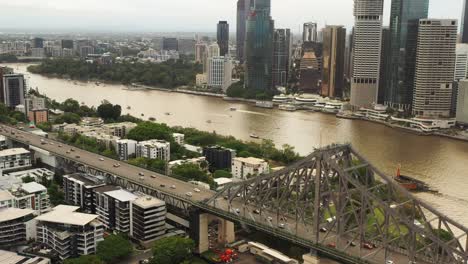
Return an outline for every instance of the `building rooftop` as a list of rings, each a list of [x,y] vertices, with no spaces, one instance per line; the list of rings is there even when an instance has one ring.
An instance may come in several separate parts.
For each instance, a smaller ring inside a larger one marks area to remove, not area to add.
[[[27,209],[9,208],[0,208],[0,222],[10,221],[30,215],[34,214],[34,210]]]
[[[50,259],[42,257],[28,257],[17,254],[19,253],[8,251],[0,250],[0,263],[5,264],[46,264],[50,263]]]
[[[107,195],[117,200],[124,202],[133,201],[137,199],[138,199],[139,196],[136,195],[125,190],[116,190],[112,191],[106,192],[106,196]]]
[[[166,205],[164,204],[166,203],[156,198],[148,196],[142,196],[144,197],[140,197],[132,202],[134,204],[144,209],[154,207],[158,207]]]
[[[256,165],[261,164],[266,162],[265,160],[257,158],[251,157],[245,158],[237,157],[232,160],[237,161],[238,161],[249,164]]]
[[[112,191],[119,190],[120,188],[116,186],[112,185],[103,185],[105,186],[101,186],[94,189],[95,192],[98,193],[106,193]]]
[[[84,174],[79,173],[75,173],[75,174],[66,175],[63,177],[73,179],[82,183],[86,186],[99,186],[104,184],[103,180],[100,179],[96,177]]]
[[[28,154],[31,153],[27,150],[23,148],[10,148],[12,149],[8,149],[0,151],[0,157],[2,157],[14,155]]]
[[[152,147],[166,147],[171,144],[170,143],[166,141],[162,140],[150,140],[146,141],[142,141],[137,144],[140,145]]]
[[[28,183],[22,184],[21,189],[28,193],[33,193],[42,192],[47,190],[46,187],[38,183],[34,182],[32,182]]]
[[[229,178],[217,178],[213,180],[219,185],[222,185],[230,183],[234,182],[233,181],[233,180]]]
[[[0,190],[0,202],[3,201],[5,201],[13,199],[15,197],[8,191],[4,190]]]
[[[54,207],[51,212],[46,213],[35,218],[37,221],[41,221],[55,223],[73,225],[79,226],[83,226],[88,224],[97,218],[99,216],[92,214],[88,214],[76,212],[80,207],[78,206],[59,205]]]

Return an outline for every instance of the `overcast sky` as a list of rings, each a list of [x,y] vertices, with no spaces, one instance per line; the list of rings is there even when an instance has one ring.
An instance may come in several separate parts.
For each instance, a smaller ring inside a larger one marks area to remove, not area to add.
[[[193,32],[211,32],[216,30],[216,24],[218,20],[227,20],[231,25],[231,32],[235,32],[236,14],[236,0],[77,0],[0,0],[0,29],[10,28],[37,29],[85,29],[95,31],[107,30],[120,31],[141,31],[164,32],[168,31]],[[348,27],[353,24],[352,10],[353,6],[353,0],[272,0],[272,14],[276,28],[287,27],[298,33],[301,23],[308,21],[317,21],[320,25],[329,24],[340,24]],[[439,18],[455,18],[460,19],[462,12],[462,0],[430,0],[430,17]],[[386,0],[385,20],[383,24],[388,24],[390,0]]]

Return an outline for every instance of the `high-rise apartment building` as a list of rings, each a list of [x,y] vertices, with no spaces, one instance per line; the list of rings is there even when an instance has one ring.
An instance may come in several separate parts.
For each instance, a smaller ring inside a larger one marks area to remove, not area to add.
[[[251,3],[251,12],[247,20],[246,45],[245,49],[246,63],[245,85],[247,89],[259,91],[270,91],[272,87],[272,72],[273,38],[274,22],[271,17],[271,0],[256,0]]]
[[[343,98],[345,76],[344,72],[345,56],[346,34],[346,29],[342,26],[327,26],[323,31],[323,56],[322,79],[322,84],[321,95],[326,97],[337,98]]]
[[[208,58],[208,62],[207,81],[208,87],[213,88],[221,88],[225,93],[227,89],[232,83],[232,60],[228,55],[227,57],[221,56],[212,57]]]
[[[35,37],[37,38],[33,38],[32,43],[32,48],[44,48],[44,40],[45,39],[41,38]]]
[[[458,85],[458,98],[456,116],[457,123],[464,125],[468,125],[468,80],[464,79],[466,80],[461,80]]]
[[[31,239],[30,230],[32,226],[31,221],[34,211],[30,209],[23,209],[3,207],[0,210],[0,247],[3,248],[11,247],[21,245],[25,245]]]
[[[468,44],[457,44],[456,49],[456,60],[454,78],[455,81],[459,81],[468,78]]]
[[[303,41],[304,43],[309,42],[317,42],[318,40],[318,32],[317,23],[313,22],[308,22],[303,24]]]
[[[3,93],[4,99],[3,103],[8,107],[15,107],[18,105],[25,105],[26,88],[24,76],[23,74],[8,74],[3,76]]]
[[[151,242],[164,235],[166,230],[166,205],[164,201],[148,196],[144,196],[136,199],[130,203],[130,211],[132,222],[130,226],[130,236],[144,244],[148,244]]]
[[[62,40],[61,41],[61,48],[64,49],[73,49],[74,45],[74,44],[73,40],[70,40],[64,39]]]
[[[209,44],[208,49],[207,56],[208,58],[213,57],[221,56],[220,55],[220,48],[218,44],[216,43],[214,43],[210,45]]]
[[[229,52],[229,24],[225,21],[220,21],[217,25],[217,42],[219,46],[220,50],[220,55],[222,56],[226,56]]]
[[[165,141],[161,140],[150,140],[146,141],[142,141],[137,144],[136,149],[136,156],[137,158],[142,157],[150,159],[158,159],[166,161],[170,161],[170,142]]]
[[[387,62],[386,68],[387,72],[385,74],[386,80],[380,80],[385,83],[385,100],[388,105],[397,109],[407,110],[411,108],[414,85],[414,78],[418,29],[419,19],[427,18],[428,12],[429,0],[393,0],[391,6],[390,29],[390,56]]]
[[[455,68],[457,33],[457,20],[449,19],[422,19],[419,21],[418,40],[416,58],[415,83],[413,101],[413,113],[418,116],[427,117],[449,117],[452,109],[454,72]]]
[[[177,38],[163,38],[163,42],[162,49],[165,50],[173,50],[178,51],[178,42]]]
[[[248,17],[250,13],[250,6],[251,0],[238,0],[237,5],[237,25],[236,38],[237,44],[236,46],[237,58],[240,62],[242,64],[244,63],[245,51],[244,52],[245,47],[246,29],[246,22]]]
[[[461,42],[464,43],[468,43],[468,5],[467,0],[463,0],[464,4],[463,7],[463,11],[461,25]]]
[[[377,101],[379,82],[381,51],[382,22],[383,10],[383,0],[354,0],[355,31],[354,32],[353,67],[353,77],[351,83],[351,105],[356,106],[370,106]]]
[[[291,36],[290,29],[275,29],[274,33],[273,42],[273,64],[272,69],[273,87],[281,86],[284,87],[286,86],[288,81],[291,57],[291,49],[292,41]]]
[[[3,79],[3,77],[4,75],[13,74],[13,70],[11,68],[5,67],[0,67],[0,102],[4,103],[5,98],[4,97]]]
[[[203,65],[203,72],[206,72],[207,68],[207,64],[208,45],[205,43],[197,43],[195,46],[195,61]]]
[[[95,194],[94,189],[105,185],[104,181],[95,177],[89,175],[76,173],[77,174],[72,174],[63,176],[63,183],[64,199],[67,204],[79,206],[85,212],[92,213],[96,213],[96,210],[94,202],[94,196]]]

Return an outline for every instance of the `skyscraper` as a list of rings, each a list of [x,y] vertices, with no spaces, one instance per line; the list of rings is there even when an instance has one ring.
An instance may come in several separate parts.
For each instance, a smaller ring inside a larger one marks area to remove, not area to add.
[[[244,48],[245,48],[246,26],[246,21],[250,12],[250,4],[251,0],[238,0],[237,5],[237,32],[236,30],[237,38],[236,36],[237,45],[236,49],[237,53],[237,59],[240,61],[241,65],[244,61],[245,54]]]
[[[418,116],[435,118],[440,117],[448,117],[452,109],[454,72],[456,56],[457,28],[457,20],[447,19],[420,19],[419,24],[416,59],[415,81],[413,101],[413,113]]]
[[[275,29],[274,33],[273,56],[273,68],[272,72],[273,76],[273,87],[281,86],[285,87],[287,85],[289,73],[290,64],[291,56],[291,38],[290,29]]]
[[[24,105],[25,103],[26,88],[25,87],[24,75],[20,74],[7,74],[3,76],[3,86],[4,104],[8,107],[14,108],[18,105]]]
[[[259,91],[269,91],[272,87],[272,69],[273,47],[273,36],[274,22],[271,17],[271,0],[254,0],[251,4],[251,9],[252,11],[248,18],[247,25],[245,54],[246,58],[246,66],[245,85],[247,89]]]
[[[456,63],[455,67],[454,80],[458,82],[459,81],[468,78],[468,44],[457,44],[456,49]]]
[[[173,50],[178,51],[178,42],[177,38],[163,38],[163,50]]]
[[[351,83],[351,105],[356,106],[370,106],[377,101],[379,82],[381,47],[383,4],[383,0],[354,0],[355,31],[354,32],[353,67],[353,77]]]
[[[389,79],[388,75],[392,73],[388,69],[391,65],[386,58],[391,58],[390,28],[385,26],[382,30],[382,39],[381,58],[380,65],[380,75],[379,79],[380,79],[378,91],[378,101],[377,99],[378,104],[385,105],[385,98],[388,93],[388,89],[386,89],[387,82],[385,81]]]
[[[398,109],[410,109],[412,102],[414,83],[414,76],[416,55],[417,35],[419,20],[428,16],[428,12],[429,0],[393,0],[391,8],[390,27],[390,57],[386,66],[385,80],[385,98],[386,104]]]
[[[318,30],[317,27],[317,23],[313,22],[308,22],[303,24],[303,42],[317,42],[318,38],[317,34]]]
[[[44,48],[44,40],[43,38],[39,38],[37,37],[33,39],[32,43],[32,47],[35,48]]]
[[[467,2],[468,0],[464,0],[462,19],[461,28],[461,33],[462,37],[461,42],[464,43],[468,43],[468,4]]]
[[[220,21],[217,25],[217,42],[220,48],[220,55],[223,56],[227,56],[225,55],[229,53],[229,24],[225,21]]]
[[[344,72],[345,56],[346,34],[346,29],[342,26],[327,26],[323,31],[323,56],[322,79],[322,84],[321,95],[326,97],[339,98],[343,97],[345,73]]]
[[[207,64],[208,50],[208,45],[205,43],[197,43],[195,46],[195,61],[203,65],[203,72],[206,72],[207,68]]]

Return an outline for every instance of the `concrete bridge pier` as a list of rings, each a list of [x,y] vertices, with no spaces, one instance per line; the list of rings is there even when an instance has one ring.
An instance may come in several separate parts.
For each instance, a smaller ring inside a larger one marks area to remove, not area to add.
[[[310,250],[312,251],[308,254],[303,255],[304,264],[319,264],[320,262],[319,258],[316,251],[314,250]]]
[[[209,228],[210,226],[217,230],[217,235],[216,239],[218,243],[223,245],[227,243],[231,243],[235,241],[235,236],[234,223],[230,221],[205,213],[193,212],[191,217],[192,221],[190,221],[190,237],[196,241],[197,245],[196,252],[198,253],[202,253],[209,250],[210,239],[209,235]],[[215,231],[210,234],[210,236],[215,235]]]

